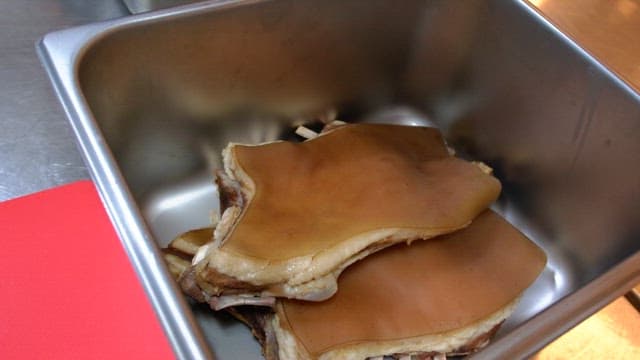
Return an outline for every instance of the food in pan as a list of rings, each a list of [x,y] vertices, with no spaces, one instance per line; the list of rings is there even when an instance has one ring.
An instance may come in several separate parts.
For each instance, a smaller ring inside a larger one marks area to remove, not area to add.
[[[230,144],[223,152],[224,171],[218,171],[216,180],[220,193],[222,215],[209,242],[199,247],[191,264],[185,268],[179,280],[183,289],[197,300],[209,303],[215,309],[244,304],[273,305],[276,297],[317,301],[327,300],[338,290],[337,279],[348,266],[382,249],[397,243],[409,243],[428,239],[464,228],[499,196],[500,183],[482,167],[450,155],[438,129],[392,125],[349,124],[327,128],[318,136],[300,143],[280,141],[256,145]]]
[[[347,268],[339,279],[339,289],[334,296],[323,302],[277,299],[272,310],[263,307],[243,306],[228,308],[230,312],[250,326],[263,347],[266,359],[381,359],[385,356],[395,359],[443,359],[447,356],[473,353],[487,345],[502,323],[514,310],[523,292],[538,276],[545,266],[546,257],[543,251],[496,213],[488,209],[464,229],[426,241],[417,241],[410,245],[399,244],[371,255]]]

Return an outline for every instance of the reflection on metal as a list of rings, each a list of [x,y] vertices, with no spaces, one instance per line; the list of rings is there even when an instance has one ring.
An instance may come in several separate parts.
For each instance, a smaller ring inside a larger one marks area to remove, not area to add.
[[[145,12],[156,10],[163,9],[175,6],[183,5],[200,1],[204,0],[122,0],[125,4],[131,13],[135,14]]]
[[[536,6],[540,8],[540,7],[544,6],[544,4],[549,0],[527,0],[531,3]]]

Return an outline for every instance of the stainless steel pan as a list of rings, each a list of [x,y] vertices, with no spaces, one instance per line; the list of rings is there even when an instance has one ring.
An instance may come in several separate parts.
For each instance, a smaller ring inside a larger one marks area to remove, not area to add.
[[[78,141],[114,224],[179,358],[205,358],[214,353],[221,358],[259,358],[259,349],[247,330],[229,319],[202,308],[188,306],[165,269],[157,248],[183,230],[208,224],[210,211],[216,211],[216,190],[209,176],[217,161],[214,155],[230,140],[254,142],[287,137],[287,121],[308,117],[331,106],[337,108],[343,120],[436,124],[461,154],[490,163],[505,186],[503,195],[494,207],[545,249],[550,264],[493,343],[475,356],[479,358],[521,358],[529,355],[640,281],[640,95],[523,1],[321,1],[301,0],[293,1],[211,1],[47,34],[38,45],[39,53],[77,135]]]

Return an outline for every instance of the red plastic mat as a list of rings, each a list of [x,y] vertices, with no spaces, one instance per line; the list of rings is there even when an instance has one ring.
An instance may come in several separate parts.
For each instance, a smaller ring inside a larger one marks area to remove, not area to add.
[[[92,182],[82,181],[0,203],[0,359],[171,359],[174,355],[106,213]]]

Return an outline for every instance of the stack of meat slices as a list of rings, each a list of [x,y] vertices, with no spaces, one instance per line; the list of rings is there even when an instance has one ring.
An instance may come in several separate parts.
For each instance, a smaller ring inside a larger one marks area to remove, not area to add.
[[[263,347],[266,359],[366,359],[388,357],[403,359],[435,359],[475,352],[487,344],[502,322],[512,313],[523,291],[531,285],[546,265],[545,253],[488,207],[500,194],[500,184],[485,165],[465,161],[450,154],[437,128],[389,125],[351,124],[331,127],[301,143],[274,142],[257,145],[230,144],[223,152],[224,170],[216,174],[222,213],[216,228],[185,233],[173,241],[165,254],[171,270],[185,292],[198,301],[207,302],[215,310],[226,309],[250,326]]]

